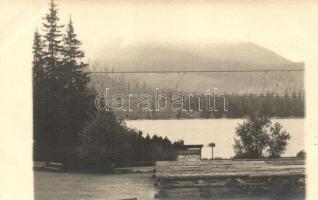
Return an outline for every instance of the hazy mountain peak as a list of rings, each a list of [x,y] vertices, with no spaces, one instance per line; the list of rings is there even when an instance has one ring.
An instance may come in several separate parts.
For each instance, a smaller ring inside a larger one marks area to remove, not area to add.
[[[183,43],[141,43],[130,45],[118,45],[117,48],[113,46],[110,53],[106,50],[102,51],[101,56],[96,61],[100,63],[104,63],[107,68],[113,68],[116,70],[131,70],[136,69],[161,70],[165,69],[177,70],[181,69],[186,70],[200,69],[204,70],[213,69],[226,69],[267,68],[278,68],[298,67],[300,66],[270,50],[256,44],[249,42],[243,42],[241,43],[225,43],[205,44]]]

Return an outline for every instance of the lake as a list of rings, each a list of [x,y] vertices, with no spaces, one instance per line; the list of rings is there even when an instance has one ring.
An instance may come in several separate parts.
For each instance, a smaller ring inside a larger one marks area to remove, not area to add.
[[[167,136],[170,140],[175,141],[182,138],[186,144],[204,144],[202,151],[202,158],[211,158],[211,149],[205,145],[211,142],[213,142],[217,145],[214,149],[214,157],[231,158],[234,154],[233,148],[235,128],[238,123],[242,123],[243,119],[184,119],[180,120],[126,120],[126,125],[130,128],[134,128],[143,131],[145,135],[148,133],[151,137],[155,134],[163,137]],[[284,130],[290,133],[291,137],[286,151],[282,156],[295,156],[299,151],[304,149],[304,137],[305,133],[304,125],[305,119],[273,119],[272,122],[278,122],[282,124]]]

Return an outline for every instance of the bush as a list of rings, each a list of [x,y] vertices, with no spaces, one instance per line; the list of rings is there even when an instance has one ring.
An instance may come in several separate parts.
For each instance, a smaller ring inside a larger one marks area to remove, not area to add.
[[[306,154],[304,150],[299,151],[296,156],[296,157],[301,158],[305,158],[306,156]]]
[[[282,129],[282,125],[277,122],[273,125],[269,118],[264,116],[252,116],[244,120],[243,124],[239,124],[236,130],[236,136],[234,139],[234,143],[233,147],[235,152],[235,158],[243,158],[254,159],[267,157],[276,158],[281,156],[284,152],[290,138],[290,134],[283,130]]]

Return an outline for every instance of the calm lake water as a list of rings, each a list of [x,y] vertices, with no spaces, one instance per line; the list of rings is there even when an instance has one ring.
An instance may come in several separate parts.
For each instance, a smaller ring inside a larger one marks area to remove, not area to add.
[[[126,123],[128,127],[142,130],[145,134],[149,133],[150,137],[155,134],[163,137],[167,136],[170,140],[174,141],[182,138],[186,144],[202,144],[207,145],[208,143],[213,141],[217,145],[214,149],[214,157],[229,158],[235,154],[233,150],[235,127],[244,120],[240,119],[184,119],[182,120],[127,120]],[[300,150],[304,149],[304,119],[273,119],[272,122],[277,122],[281,123],[286,131],[290,133],[291,137],[286,151],[283,156],[295,156]],[[206,146],[202,150],[202,158],[211,158],[211,149]]]

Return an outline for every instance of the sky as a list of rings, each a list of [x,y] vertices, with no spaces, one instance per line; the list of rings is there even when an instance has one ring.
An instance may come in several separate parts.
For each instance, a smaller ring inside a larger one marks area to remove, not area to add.
[[[111,52],[112,45],[128,45],[137,42],[151,42],[155,41],[166,42],[218,43],[223,42],[253,42],[270,49],[293,61],[305,61],[312,58],[318,42],[318,15],[316,11],[318,7],[318,2],[312,1],[245,1],[225,3],[225,1],[199,1],[199,3],[192,1],[109,1],[95,0],[91,1],[85,0],[56,0],[59,10],[59,15],[63,24],[67,24],[70,14],[73,19],[75,28],[77,32],[89,59],[93,59],[102,49]],[[8,1],[2,0],[1,5],[0,23],[2,28],[0,32],[0,48],[5,50],[7,45],[18,42],[17,48],[26,47],[21,55],[26,55],[25,59],[30,60],[30,52],[26,50],[31,48],[33,31],[37,28],[41,31],[42,27],[42,18],[48,10],[48,2],[41,0]],[[12,49],[15,53],[19,49]]]

